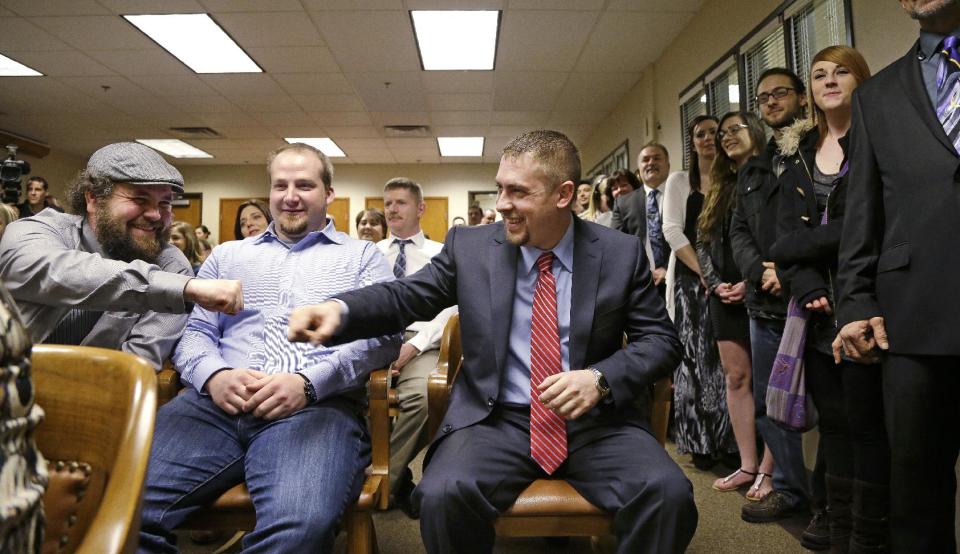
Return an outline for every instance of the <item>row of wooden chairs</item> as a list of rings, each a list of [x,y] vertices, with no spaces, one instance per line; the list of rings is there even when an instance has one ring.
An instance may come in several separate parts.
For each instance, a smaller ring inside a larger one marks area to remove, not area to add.
[[[44,499],[47,521],[45,552],[85,552],[96,553],[133,552],[136,544],[143,487],[157,407],[173,398],[182,389],[177,372],[167,367],[157,375],[145,361],[126,353],[90,347],[38,345],[33,348],[33,372],[37,401],[48,413],[37,434],[38,446],[49,462],[51,481]],[[499,536],[600,536],[612,533],[612,517],[589,503],[563,479],[542,479],[533,482],[495,523]],[[349,554],[374,554],[379,551],[372,516],[374,510],[387,508],[390,418],[397,410],[396,391],[389,388],[388,370],[377,370],[371,375],[368,390],[372,458],[360,496],[344,517]],[[449,320],[442,339],[439,363],[428,382],[429,432],[433,437],[445,413],[450,391],[462,362],[458,315]],[[185,530],[253,530],[256,515],[245,484],[238,484],[180,526]],[[662,379],[653,388],[651,426],[660,444],[665,441],[671,394],[670,379]]]

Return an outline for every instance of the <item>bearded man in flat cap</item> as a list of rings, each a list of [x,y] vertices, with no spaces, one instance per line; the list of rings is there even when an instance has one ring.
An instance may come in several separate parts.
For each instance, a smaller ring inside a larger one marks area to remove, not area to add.
[[[15,299],[33,342],[95,346],[125,351],[140,356],[159,369],[181,335],[193,302],[218,312],[237,313],[243,304],[240,281],[194,279],[190,264],[176,246],[169,244],[173,195],[183,191],[183,176],[154,150],[137,143],[115,143],[96,150],[70,187],[69,198],[73,215],[49,209],[9,224],[0,242],[0,278]]]

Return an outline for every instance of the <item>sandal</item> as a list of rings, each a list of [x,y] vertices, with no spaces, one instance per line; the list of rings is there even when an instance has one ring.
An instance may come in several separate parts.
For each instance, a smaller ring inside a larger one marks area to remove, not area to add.
[[[726,477],[716,480],[713,484],[712,488],[717,491],[724,492],[736,491],[743,486],[749,484],[754,481],[757,476],[757,472],[751,472],[740,468]],[[750,479],[743,481],[735,481],[741,474],[745,476],[750,476]]]
[[[758,472],[755,482],[748,491],[745,496],[748,501],[755,502],[759,502],[768,494],[773,490],[772,486],[761,494],[761,488],[765,478],[771,478],[771,474],[762,472]]]

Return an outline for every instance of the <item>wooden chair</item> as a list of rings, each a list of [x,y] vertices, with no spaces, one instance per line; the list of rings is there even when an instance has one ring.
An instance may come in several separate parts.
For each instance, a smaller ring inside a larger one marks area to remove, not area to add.
[[[563,536],[586,536],[595,537],[612,534],[612,515],[601,510],[584,499],[567,481],[558,479],[538,479],[522,492],[513,505],[496,520],[495,527],[498,535],[506,537]],[[462,363],[459,316],[455,314],[448,322],[443,334],[437,369],[431,375],[428,381],[429,431],[434,436],[446,411],[449,393]],[[654,383],[652,398],[651,430],[661,445],[665,444],[672,391],[672,382],[668,377]]]
[[[46,519],[46,534],[42,552],[108,554],[133,551],[137,544],[143,488],[153,433],[157,402],[154,370],[147,362],[133,355],[113,350],[77,346],[35,345],[32,350],[32,373],[37,402],[47,414],[36,434],[37,445],[48,462],[50,481],[43,500]]]
[[[389,462],[390,410],[397,405],[396,391],[388,387],[388,370],[377,370],[371,374],[368,386],[368,422],[372,445],[371,460],[359,498],[345,513],[344,525],[347,535],[348,554],[376,554],[379,550],[372,516],[374,509],[386,510],[389,500]],[[251,531],[256,523],[253,505],[245,484],[239,484],[224,493],[211,505],[194,513],[178,528],[186,530],[200,530]],[[178,373],[168,366],[156,376],[159,384],[161,404],[173,398],[182,387]]]

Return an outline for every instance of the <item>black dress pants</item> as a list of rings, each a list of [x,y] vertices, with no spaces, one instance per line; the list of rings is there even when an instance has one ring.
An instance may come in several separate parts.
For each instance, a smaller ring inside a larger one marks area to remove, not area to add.
[[[956,482],[954,470],[960,448],[960,357],[938,356],[914,356],[889,354],[883,364],[883,397],[891,455],[890,509],[890,551],[896,553],[956,553],[954,529]]]
[[[420,504],[422,538],[428,553],[490,553],[496,540],[493,522],[499,513],[506,510],[532,481],[547,476],[529,456],[529,408],[497,406],[489,417],[480,423],[456,431],[436,444],[414,495],[414,501]],[[647,430],[631,425],[612,426],[568,433],[568,458],[553,475],[567,481],[591,503],[614,514],[614,528],[618,541],[618,552],[662,554],[684,552],[695,532],[698,518],[691,485],[681,470]]]

